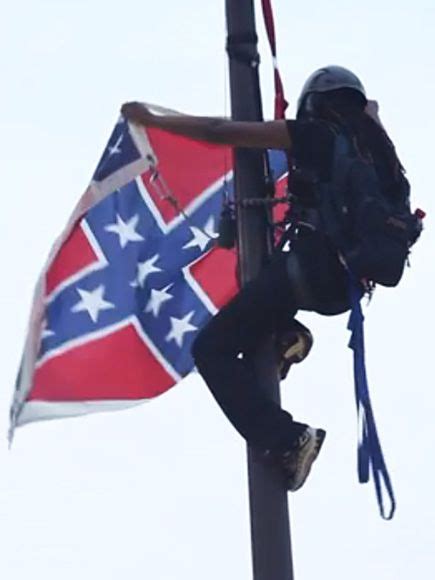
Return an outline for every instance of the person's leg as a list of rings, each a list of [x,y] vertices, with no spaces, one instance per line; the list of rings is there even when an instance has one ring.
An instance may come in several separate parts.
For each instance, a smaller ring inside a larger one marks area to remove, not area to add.
[[[281,256],[263,270],[257,279],[246,285],[235,298],[214,317],[200,332],[193,346],[193,354],[197,367],[217,401],[233,425],[250,445],[265,450],[283,452],[289,449],[305,429],[306,425],[293,422],[291,415],[283,410],[275,403],[269,399],[259,384],[252,366],[243,358],[243,354],[252,352],[267,335],[284,330],[289,327],[297,308],[297,302],[293,295],[286,268],[286,256]]]

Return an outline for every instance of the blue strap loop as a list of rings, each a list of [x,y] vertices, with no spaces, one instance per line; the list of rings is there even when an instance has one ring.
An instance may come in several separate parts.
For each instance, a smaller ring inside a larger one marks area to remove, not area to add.
[[[371,404],[365,365],[364,336],[364,318],[360,302],[363,295],[361,285],[351,278],[350,288],[351,302],[351,312],[347,328],[351,331],[349,346],[353,351],[355,394],[358,422],[360,429],[358,444],[358,475],[360,483],[367,483],[370,478],[370,467],[372,472],[380,514],[383,519],[390,520],[394,517],[396,502],[388,470],[386,465],[377,431],[375,420]],[[384,486],[388,495],[390,503],[390,508],[387,514],[384,505],[384,499],[383,490]]]

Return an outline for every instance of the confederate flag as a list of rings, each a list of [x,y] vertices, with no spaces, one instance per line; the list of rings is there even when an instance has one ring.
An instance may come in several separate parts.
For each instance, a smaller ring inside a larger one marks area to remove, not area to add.
[[[62,234],[55,244],[37,284],[27,338],[11,411],[11,437],[15,427],[32,421],[78,415],[96,411],[124,408],[162,394],[194,369],[190,349],[197,332],[237,290],[235,252],[216,247],[217,225],[224,196],[232,197],[232,158],[230,149],[198,142],[154,129],[137,128],[120,117],[91,181]],[[283,154],[274,152],[269,155],[275,180],[286,172],[286,161]]]

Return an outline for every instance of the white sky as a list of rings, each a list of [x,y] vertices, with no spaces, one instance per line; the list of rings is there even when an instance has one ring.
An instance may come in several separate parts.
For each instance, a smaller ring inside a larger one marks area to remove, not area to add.
[[[4,269],[0,293],[3,320],[1,333],[0,448],[0,577],[15,580],[31,577],[47,580],[149,578],[154,580],[231,579],[249,580],[251,573],[246,471],[244,443],[228,424],[198,376],[191,377],[159,399],[133,410],[28,426],[18,431],[12,453],[7,452],[6,436],[9,404],[24,339],[33,287],[51,245],[88,182],[124,100],[143,99],[187,112],[222,115],[225,111],[224,2],[175,1],[19,0],[2,4],[0,28],[0,63],[3,79],[0,101],[2,210],[0,214],[1,257]],[[317,337],[311,357],[283,384],[284,403],[298,418],[328,429],[326,445],[305,488],[290,498],[296,580],[315,580],[321,575],[340,580],[429,578],[434,567],[435,509],[433,500],[435,395],[433,391],[433,356],[434,234],[431,228],[435,211],[433,178],[435,5],[432,0],[297,2],[275,0],[280,63],[292,112],[302,82],[314,68],[330,63],[346,65],[362,77],[370,96],[380,100],[382,117],[396,144],[413,186],[414,204],[427,210],[426,231],[412,258],[412,266],[398,290],[378,290],[366,318],[368,370],[377,422],[398,500],[397,516],[390,524],[379,519],[372,486],[358,486],[356,472],[356,432],[351,365],[345,316],[331,319],[302,315]],[[272,112],[271,73],[263,39],[262,82],[266,116]],[[258,17],[258,28],[264,40],[262,23]]]

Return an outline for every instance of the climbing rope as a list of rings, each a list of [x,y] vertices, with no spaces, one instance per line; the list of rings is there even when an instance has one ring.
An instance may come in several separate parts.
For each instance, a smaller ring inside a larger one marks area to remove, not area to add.
[[[284,95],[284,90],[282,81],[278,66],[277,57],[276,41],[274,21],[273,12],[270,0],[262,0],[263,16],[272,56],[274,71],[275,101],[275,119],[285,119],[285,110],[287,109],[288,105]]]

